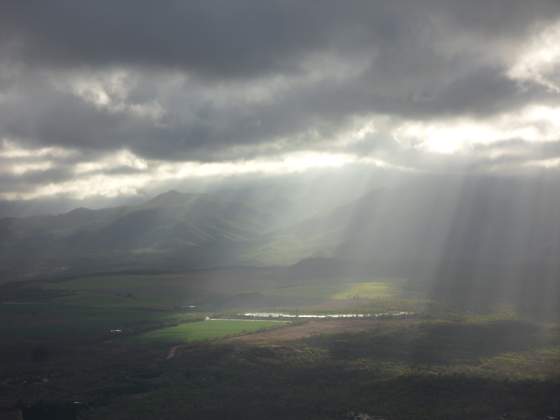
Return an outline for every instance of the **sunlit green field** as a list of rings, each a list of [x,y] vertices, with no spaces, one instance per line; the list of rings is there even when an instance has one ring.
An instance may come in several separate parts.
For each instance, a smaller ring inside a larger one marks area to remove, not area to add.
[[[406,290],[402,281],[391,279],[342,279],[338,282],[297,284],[237,282],[227,275],[217,280],[208,277],[192,279],[182,274],[165,275],[131,275],[93,276],[51,283],[29,284],[0,306],[2,350],[5,363],[0,373],[10,378],[14,402],[29,386],[21,380],[29,372],[61,372],[50,380],[53,386],[40,384],[43,400],[58,400],[70,395],[106,395],[104,402],[87,412],[87,420],[122,420],[156,418],[266,418],[345,419],[350,412],[366,413],[372,417],[395,420],[499,419],[528,420],[560,418],[560,407],[557,396],[560,389],[560,329],[556,323],[539,323],[517,317],[513,310],[469,313],[432,305],[423,311],[421,298]],[[276,320],[205,320],[205,316],[228,317],[255,310],[260,305],[268,305],[273,311],[297,313],[375,313],[406,309],[417,315],[406,319],[301,320],[292,324]],[[168,358],[172,346],[188,343],[172,359]],[[235,342],[222,338],[248,334]],[[111,334],[110,329],[122,329],[122,334]],[[43,361],[35,355],[48,354]],[[266,334],[249,334],[266,329]]]
[[[268,289],[260,292],[266,296],[310,298],[328,300],[342,300],[359,298],[368,299],[383,298],[396,296],[399,292],[399,288],[397,284],[392,282],[376,281],[368,282],[342,282],[335,284],[315,284],[300,286],[292,286]]]
[[[353,282],[346,280],[328,284],[312,284],[278,287],[263,289],[258,293],[268,305],[261,308],[265,311],[329,314],[327,313],[380,313],[392,311],[422,312],[429,302],[421,296],[417,296],[405,291],[404,286],[405,281],[401,279],[379,279],[368,281]],[[235,309],[241,310],[241,307]]]
[[[185,321],[195,316],[194,314],[157,311],[147,311],[142,309],[111,307],[106,308],[48,303],[42,304],[0,305],[0,317],[3,321],[0,325],[0,340],[5,340],[9,343],[47,340],[52,341],[67,340],[98,340],[107,337],[111,329],[121,329],[127,334],[160,327],[167,324]]]
[[[352,419],[346,413],[363,413],[371,418],[398,420],[461,420],[484,419],[540,420],[557,418],[560,411],[558,392],[560,388],[560,346],[557,327],[538,325],[515,319],[486,319],[465,317],[453,320],[389,320],[376,322],[370,329],[359,332],[345,331],[316,335],[278,345],[274,342],[236,346],[224,345],[220,340],[189,346],[174,361],[165,367],[164,380],[157,378],[158,387],[140,396],[125,396],[118,398],[109,406],[100,408],[91,416],[91,420],[153,418],[165,412],[168,418],[199,418]],[[177,368],[184,375],[176,375]]]
[[[384,282],[362,282],[358,283],[347,284],[343,291],[333,294],[332,299],[372,299],[392,297],[396,295],[399,290],[395,284]]]
[[[235,287],[242,276],[204,277],[192,277],[188,274],[175,274],[98,275],[37,284],[31,283],[17,290],[19,294],[10,298],[14,304],[2,305],[0,310],[7,321],[0,329],[3,333],[13,337],[38,340],[65,337],[85,339],[102,339],[108,336],[111,329],[122,329],[126,335],[136,335],[182,322],[196,321],[216,313],[235,318],[240,313],[255,311],[272,311],[306,313],[377,313],[389,311],[402,311],[420,312],[416,300],[404,300],[401,295],[402,280],[388,279],[373,279],[369,281],[351,282],[347,278],[338,282],[285,285],[269,282],[253,288]],[[169,335],[170,339],[190,340],[209,339],[270,326],[257,322],[250,324],[243,321],[238,325],[229,320],[226,325],[220,327],[215,323],[207,324],[203,330],[195,324],[155,332],[153,337]]]
[[[157,330],[141,335],[138,339],[160,342],[174,343],[204,341],[214,339],[262,330],[281,326],[287,324],[287,322],[279,321],[257,320],[204,320],[206,321],[192,322]]]
[[[94,276],[44,284],[43,289],[51,293],[60,293],[52,301],[57,303],[93,307],[119,307],[170,310],[184,309],[194,305],[197,311],[207,313],[216,312],[234,314],[247,310],[269,310],[295,311],[333,312],[347,311],[371,313],[389,311],[419,311],[419,298],[403,295],[404,279],[354,279],[359,281],[344,279],[336,282],[318,283],[314,282],[298,285],[288,284],[284,285],[271,282],[261,284],[248,288],[241,285],[235,287],[236,282],[226,277],[218,279],[213,278],[193,279],[181,274],[149,274],[147,275],[124,275]]]

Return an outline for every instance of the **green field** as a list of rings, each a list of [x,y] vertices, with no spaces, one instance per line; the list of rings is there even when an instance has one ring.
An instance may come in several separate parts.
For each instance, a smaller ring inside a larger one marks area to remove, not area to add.
[[[159,342],[176,343],[202,341],[253,332],[265,329],[281,326],[288,323],[282,321],[240,320],[204,320],[206,321],[192,322],[157,330],[141,335],[139,339]]]
[[[373,418],[392,420],[457,420],[488,419],[537,420],[556,419],[560,413],[558,394],[560,387],[560,344],[557,329],[511,319],[465,320],[394,320],[380,321],[368,331],[318,335],[280,345],[271,344],[233,346],[217,341],[190,346],[171,362],[162,367],[161,376],[151,380],[159,386],[142,395],[123,395],[92,413],[92,420],[123,420],[157,418],[216,418],[329,420],[356,419],[348,413],[364,413]],[[146,386],[150,385],[150,379],[144,379]]]
[[[261,284],[253,285],[258,276],[249,281],[241,276],[234,278],[198,274],[194,277],[184,274],[151,274],[149,275],[124,275],[90,276],[65,281],[45,283],[42,287],[44,293],[59,294],[50,300],[56,303],[91,307],[172,310],[183,309],[192,305],[196,306],[196,311],[207,314],[213,312],[234,314],[247,310],[278,311],[308,311],[323,313],[346,311],[370,313],[401,310],[416,312],[422,311],[420,299],[403,295],[404,279],[357,279],[353,282],[346,278],[336,282],[321,283],[313,282],[305,284],[284,284],[274,281],[265,281]],[[246,287],[247,283],[251,283],[252,287]]]
[[[24,395],[30,401],[87,401],[91,408],[79,418],[90,420],[213,418],[337,420],[354,418],[349,413],[366,413],[372,418],[391,420],[460,420],[483,419],[539,420],[560,417],[560,330],[557,323],[543,323],[517,318],[514,312],[468,313],[430,304],[403,287],[403,281],[368,278],[324,283],[255,282],[260,274],[247,281],[246,273],[216,273],[89,276],[57,282],[30,283],[13,289],[0,307],[0,337],[3,341],[0,350],[0,377],[5,378],[0,390],[14,404]],[[415,312],[417,316],[405,319],[299,321],[293,324],[274,320],[204,320],[206,316],[226,317],[263,307],[279,312],[316,313],[372,313],[403,310]],[[221,338],[278,328],[259,337],[257,333],[232,342]],[[167,358],[171,346],[187,343],[172,359]],[[120,336],[109,333],[114,328],[122,329]]]
[[[332,298],[337,300],[354,299],[372,299],[387,298],[395,296],[399,291],[395,284],[384,282],[362,282],[358,283],[353,283],[345,285],[345,289],[333,295]]]
[[[109,336],[110,329],[122,329],[125,334],[132,334],[192,319],[198,315],[187,313],[179,313],[160,311],[152,311],[123,307],[99,307],[45,303],[43,304],[0,304],[0,317],[3,321],[0,325],[0,337],[5,338],[7,343],[13,344],[44,341],[59,342],[63,341],[72,342],[86,340],[90,341],[101,340]]]
[[[334,284],[315,284],[299,286],[291,286],[267,289],[260,292],[266,296],[271,296],[289,298],[304,298],[324,300],[345,300],[358,298],[369,299],[386,298],[396,296],[399,292],[399,287],[395,283],[380,281],[371,281],[367,282],[342,282]]]
[[[342,312],[363,313],[398,311],[420,312],[415,301],[401,299],[401,280],[349,282],[346,278],[337,283],[317,284],[284,285],[269,281],[252,288],[241,287],[261,278],[253,274],[241,272],[222,276],[205,273],[95,275],[65,280],[25,284],[11,290],[11,294],[6,300],[9,304],[0,304],[0,314],[5,321],[0,328],[1,335],[16,338],[15,344],[25,341],[60,340],[102,340],[108,336],[111,329],[122,329],[125,335],[140,335],[151,330],[159,330],[173,338],[175,328],[167,332],[163,328],[183,322],[197,321],[216,313],[231,317],[246,311],[271,311],[309,313],[338,313]],[[236,325],[230,322],[223,331],[216,328],[190,331],[195,325],[186,326],[178,335],[194,334],[194,340],[212,338],[254,330],[268,325],[256,323]],[[254,275],[253,280],[247,282],[245,274]]]
[[[47,283],[43,288],[68,294],[57,299],[56,302],[90,306],[118,306],[152,308],[167,308],[177,305],[183,305],[192,303],[189,299],[193,296],[201,294],[192,291],[185,276],[173,274],[159,274],[155,275],[124,275],[90,276],[66,281]]]

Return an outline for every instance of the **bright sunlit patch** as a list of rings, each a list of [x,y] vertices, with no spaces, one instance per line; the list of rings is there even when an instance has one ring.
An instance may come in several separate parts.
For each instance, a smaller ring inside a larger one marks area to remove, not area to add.
[[[14,176],[63,167],[74,177],[49,183],[38,183],[24,191],[10,191],[6,187],[0,197],[7,199],[31,199],[55,195],[64,195],[80,199],[93,196],[112,197],[124,195],[133,195],[146,188],[150,188],[160,183],[207,177],[225,177],[252,174],[275,175],[300,173],[316,169],[334,169],[356,164],[401,171],[416,170],[398,161],[393,162],[381,148],[381,153],[362,156],[346,151],[348,146],[363,142],[370,144],[385,136],[393,136],[402,146],[426,153],[445,155],[459,155],[460,158],[484,154],[485,158],[496,159],[517,154],[521,159],[524,149],[515,145],[527,143],[552,142],[560,140],[560,108],[536,103],[518,110],[482,119],[460,118],[426,121],[416,120],[400,122],[392,120],[366,118],[358,120],[338,138],[332,139],[336,152],[303,151],[246,160],[213,162],[152,160],[143,158],[128,150],[120,150],[94,159],[78,160],[77,156],[64,160],[75,152],[55,147],[30,149],[6,140],[0,143],[0,158],[5,160],[4,173]],[[558,166],[556,161],[535,161],[526,164],[520,163],[519,167],[528,166],[550,168]],[[503,143],[501,147],[483,148],[476,145],[497,145]]]
[[[140,103],[129,101],[129,94],[136,82],[135,78],[128,71],[122,70],[113,70],[111,71],[101,71],[85,74],[69,74],[62,78],[53,77],[51,81],[53,85],[57,89],[75,96],[87,103],[110,112],[119,113],[127,113],[139,117],[149,118],[156,121],[160,119],[166,112],[158,101],[154,100]]]
[[[374,119],[357,120],[353,127],[339,135],[334,141],[333,144],[339,147],[345,147],[360,143],[366,141],[374,135],[379,131],[376,124],[378,121]]]
[[[15,176],[20,176],[35,172],[42,172],[56,167],[56,161],[62,159],[72,156],[74,152],[62,148],[54,147],[30,148],[23,147],[12,141],[4,139],[0,141],[0,173]]]
[[[129,86],[131,83],[127,72],[120,70],[116,71],[104,72],[93,74],[85,74],[69,75],[64,82],[57,80],[53,80],[53,84],[61,90],[68,91],[86,101],[100,107],[109,107],[115,103],[123,100],[128,94]]]
[[[560,107],[555,107],[540,105],[536,105],[527,108],[525,112],[526,118],[530,121],[539,123],[544,122],[557,128],[560,129]]]
[[[199,177],[240,175],[253,173],[274,174],[294,173],[321,168],[335,168],[344,166],[357,160],[353,155],[322,153],[315,153],[305,152],[301,153],[290,154],[276,159],[260,159],[211,163],[190,162],[176,163],[163,163],[156,166],[155,171],[158,177],[165,179],[177,179]]]
[[[297,171],[295,172],[316,168],[333,168],[340,167],[353,162],[355,159],[353,156],[344,154],[324,153],[301,153],[299,154],[291,155],[282,160],[280,166],[285,166],[286,170],[290,172]]]
[[[12,159],[23,158],[49,157],[56,158],[63,158],[68,157],[74,154],[74,152],[70,150],[57,147],[30,148],[26,148],[19,145],[16,142],[5,139],[0,141],[0,158]]]
[[[74,171],[77,175],[103,171],[104,170],[110,170],[116,168],[127,168],[139,170],[144,170],[148,168],[148,164],[146,160],[140,158],[127,150],[122,150],[118,152],[105,157],[96,161],[81,162],[75,165]]]
[[[38,172],[45,171],[53,167],[53,163],[49,161],[42,161],[44,162],[24,163],[10,165],[6,165],[0,168],[0,173],[5,173],[13,175],[22,175],[33,172]]]
[[[442,154],[452,154],[463,150],[473,143],[485,143],[497,140],[507,135],[505,133],[501,134],[498,129],[489,124],[484,124],[471,121],[450,121],[448,122],[437,122],[433,123],[413,122],[406,123],[396,129],[393,133],[394,138],[402,144],[424,151]]]
[[[37,186],[34,190],[23,193],[5,193],[1,196],[8,199],[31,199],[55,195],[66,195],[81,199],[93,196],[114,197],[122,195],[134,195],[141,189],[159,182],[194,178],[231,176],[249,174],[255,174],[276,175],[303,172],[309,170],[323,168],[337,168],[360,161],[355,155],[305,152],[289,154],[273,159],[258,159],[250,160],[206,163],[200,162],[174,162],[148,161],[140,158],[129,151],[121,151],[115,155],[107,156],[97,161],[92,161],[77,163],[74,167],[75,178],[66,181]],[[136,169],[131,173],[111,173],[112,169],[127,168]]]
[[[510,68],[507,74],[511,78],[515,80],[532,82],[544,86],[550,90],[555,92],[560,93],[560,81],[555,78],[555,73],[557,76],[560,63],[560,22],[554,25],[545,29],[531,40]]]
[[[551,158],[553,159],[549,159],[533,160],[528,162],[523,165],[526,167],[542,168],[546,169],[559,168],[560,166],[560,158]]]
[[[442,154],[453,154],[467,152],[475,145],[485,145],[512,140],[520,140],[528,142],[542,142],[557,141],[560,137],[560,108],[537,104],[532,104],[518,111],[502,114],[495,117],[481,120],[467,119],[454,119],[428,122],[418,121],[405,122],[392,131],[393,137],[402,145],[426,152]]]

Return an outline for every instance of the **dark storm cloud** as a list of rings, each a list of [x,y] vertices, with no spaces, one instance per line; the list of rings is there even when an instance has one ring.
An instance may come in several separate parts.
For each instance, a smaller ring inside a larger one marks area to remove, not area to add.
[[[24,192],[38,184],[49,183],[54,183],[64,181],[73,176],[72,172],[66,167],[59,167],[50,169],[33,171],[20,174],[12,174],[0,173],[0,193],[15,193]]]
[[[28,0],[6,0],[3,4],[0,22],[4,47],[12,48],[14,54],[29,62],[57,66],[131,64],[187,69],[201,74],[222,77],[240,76],[245,77],[268,71],[275,73],[298,67],[301,57],[311,52],[326,49],[347,49],[400,46],[415,39],[419,35],[425,38],[440,21],[452,31],[473,32],[489,38],[517,36],[541,20],[553,19],[558,12],[558,4],[553,0],[532,2],[495,0],[470,2],[435,0],[422,1],[410,0],[387,1],[353,0],[346,1],[326,0],[314,2],[297,0],[240,0],[170,1],[124,0],[117,2],[107,0],[91,1],[60,0],[47,2]]]
[[[519,92],[514,83],[484,71],[439,87],[435,97],[413,97],[407,92],[391,96],[368,86],[368,81],[363,78],[335,83],[320,81],[286,93],[281,97],[262,103],[241,102],[217,103],[194,97],[182,91],[158,100],[167,111],[160,121],[156,122],[142,115],[99,107],[67,92],[60,92],[47,85],[35,85],[30,95],[24,90],[19,91],[15,99],[0,103],[0,123],[4,136],[29,141],[33,144],[54,145],[81,149],[90,153],[122,148],[127,148],[142,156],[158,159],[181,160],[189,159],[212,160],[246,158],[280,149],[284,151],[314,147],[321,148],[321,142],[331,140],[340,132],[344,131],[356,116],[378,113],[405,118],[427,118],[468,114],[485,114],[514,108],[535,96],[534,90]],[[141,92],[136,99],[141,102],[129,101],[128,105],[142,104]],[[133,89],[130,97],[137,95]],[[268,142],[276,142],[267,148]]]
[[[243,159],[301,149],[328,149],[331,141],[354,124],[356,118],[382,113],[396,121],[409,119],[424,120],[465,115],[479,117],[515,109],[534,101],[555,103],[556,97],[541,86],[527,86],[523,89],[505,74],[513,56],[532,33],[560,19],[559,1],[481,0],[467,2],[456,0],[333,0],[311,1],[293,0],[117,1],[62,1],[4,0],[0,17],[0,137],[37,147],[55,145],[80,151],[80,156],[93,156],[125,148],[145,158],[165,160],[202,160]],[[116,71],[126,72],[125,91],[109,92],[109,99],[97,103],[75,89],[74,78],[94,79],[103,86],[112,85],[103,76]],[[393,160],[411,162],[421,159],[419,151],[407,151],[380,134],[349,150],[395,156]],[[144,109],[160,109],[162,114],[148,114]]]

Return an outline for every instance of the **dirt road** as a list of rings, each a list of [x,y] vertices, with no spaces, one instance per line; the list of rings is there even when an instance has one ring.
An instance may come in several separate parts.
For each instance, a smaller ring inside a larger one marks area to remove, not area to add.
[[[174,358],[176,354],[179,347],[182,347],[178,345],[176,345],[171,347],[167,355],[166,360],[169,360]]]

